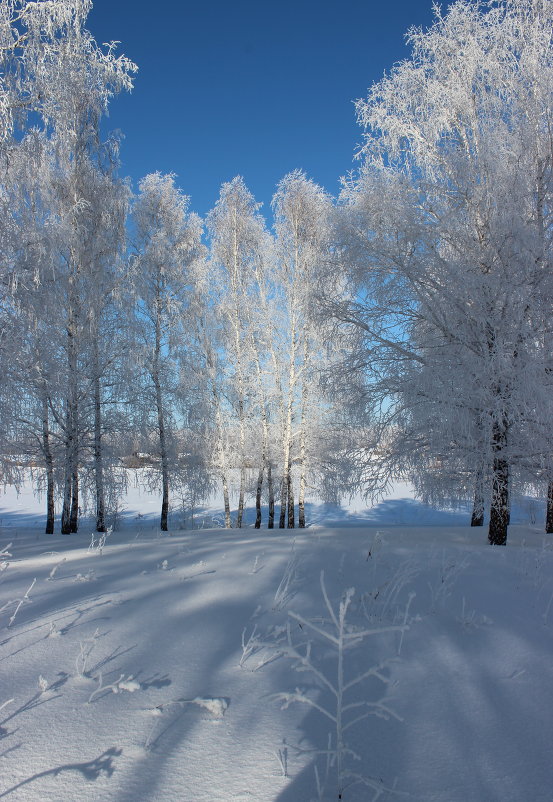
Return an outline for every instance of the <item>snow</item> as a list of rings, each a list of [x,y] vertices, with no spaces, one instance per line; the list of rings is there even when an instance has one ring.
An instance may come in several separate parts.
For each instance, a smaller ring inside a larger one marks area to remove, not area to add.
[[[361,711],[375,713],[344,730],[345,743],[360,759],[343,754],[344,800],[407,799],[422,802],[549,802],[553,785],[553,717],[553,545],[534,524],[510,526],[508,547],[487,547],[485,530],[455,525],[317,525],[303,531],[203,529],[162,535],[143,519],[111,534],[102,550],[90,547],[91,529],[69,537],[43,535],[39,527],[26,524],[33,511],[2,520],[0,551],[11,542],[0,584],[0,658],[0,799],[29,802],[169,802],[309,802],[318,798],[315,766],[322,785],[327,759],[311,750],[325,750],[335,723],[328,714],[336,711],[339,648],[330,640],[345,592],[353,588],[345,625],[343,723],[348,723]],[[337,765],[333,763],[321,799],[337,799]],[[358,773],[366,782],[348,785],[347,771]],[[352,683],[377,665],[376,673]]]

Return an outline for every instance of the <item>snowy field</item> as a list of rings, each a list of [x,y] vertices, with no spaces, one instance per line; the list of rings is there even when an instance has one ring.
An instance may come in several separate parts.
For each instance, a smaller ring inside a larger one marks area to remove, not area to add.
[[[424,525],[364,523],[358,514],[354,526],[314,525],[303,532],[206,529],[161,535],[149,519],[130,516],[125,527],[99,544],[84,525],[78,536],[45,536],[31,518],[37,511],[15,510],[13,499],[3,507],[0,549],[7,549],[0,584],[0,799],[29,802],[305,802],[343,798],[352,802],[401,799],[423,802],[551,802],[553,784],[553,545],[534,524],[511,526],[507,548],[486,546],[485,530],[443,523]],[[416,508],[395,500],[405,516]]]

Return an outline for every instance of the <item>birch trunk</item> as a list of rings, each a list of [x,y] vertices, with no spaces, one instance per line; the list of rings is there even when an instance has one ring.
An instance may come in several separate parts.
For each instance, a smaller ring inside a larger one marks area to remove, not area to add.
[[[237,529],[242,527],[244,508],[246,474],[245,461],[245,442],[244,407],[243,401],[240,399],[239,406],[240,445],[240,480],[238,506],[236,524]],[[240,392],[243,392],[242,380],[240,383]]]
[[[261,525],[262,517],[261,505],[262,495],[262,488],[264,476],[264,465],[262,464],[258,474],[256,489],[256,512],[255,529],[260,529]]]
[[[246,474],[245,457],[245,393],[243,367],[243,352],[241,334],[243,318],[240,307],[240,295],[241,291],[240,274],[240,250],[238,236],[238,228],[237,209],[233,208],[233,242],[231,284],[234,303],[234,307],[230,315],[232,325],[234,332],[234,344],[236,363],[236,371],[238,402],[240,449],[239,459],[240,463],[240,477],[238,506],[236,522],[236,528],[242,528],[244,508]]]
[[[44,457],[46,473],[46,502],[47,512],[45,534],[54,534],[55,520],[54,493],[54,481],[53,458],[50,443],[49,414],[47,397],[44,395],[42,399],[42,448]]]
[[[272,316],[267,297],[266,287],[257,268],[256,270],[257,282],[261,307],[264,313],[264,317],[270,327],[269,348],[271,360],[273,367],[273,376],[276,387],[276,392],[279,403],[280,419],[284,421],[284,401],[282,391],[282,384],[278,361],[274,344]],[[268,418],[267,411],[267,399],[264,393],[263,388],[259,357],[257,357],[257,363],[258,381],[260,385],[263,402],[263,424],[267,458],[266,462],[267,474],[268,502],[268,529],[274,529],[275,508],[274,487],[272,468],[272,457],[269,451]],[[255,351],[258,355],[257,348]]]
[[[71,276],[69,280],[69,306],[67,332],[68,388],[65,433],[65,472],[64,495],[61,526],[61,534],[68,534],[76,532],[78,527],[78,500],[79,496],[78,477],[78,383],[77,370],[78,366],[77,345],[78,320],[75,281],[75,276]]]
[[[222,415],[220,405],[219,395],[216,384],[216,378],[211,361],[212,357],[206,348],[206,360],[210,369],[210,373],[212,400],[215,415],[215,419],[217,434],[217,444],[218,460],[222,485],[224,506],[225,528],[228,529],[232,528],[227,474],[228,470],[223,439],[223,432]]]
[[[94,373],[94,468],[95,484],[96,506],[96,532],[106,532],[105,517],[105,499],[102,434],[101,387],[97,332],[94,332],[94,363],[93,367]]]
[[[492,483],[492,494],[488,540],[491,545],[505,545],[507,541],[507,535],[509,519],[509,464],[505,456],[505,451],[507,443],[507,429],[506,422],[494,423],[492,444],[494,453]]]
[[[154,386],[158,427],[159,445],[161,465],[162,491],[162,501],[160,521],[160,531],[168,531],[169,487],[169,478],[165,414],[161,384],[160,365],[162,338],[161,322],[161,296],[160,287],[158,287],[155,309],[155,338],[152,368],[152,381]]]
[[[222,479],[223,495],[224,505],[225,527],[227,529],[231,529],[232,525],[230,507],[229,494],[227,476],[226,471],[222,473]]]
[[[70,532],[75,534],[78,530],[79,506],[79,479],[78,466],[75,461],[73,468],[71,488],[71,501],[70,524]]]
[[[256,491],[256,516],[255,529],[261,528],[262,514],[261,510],[262,494],[262,488],[266,467],[268,472],[269,506],[270,506],[273,493],[272,482],[272,474],[270,470],[269,449],[269,430],[266,393],[264,387],[258,348],[254,338],[252,335],[252,344],[255,357],[258,390],[261,408],[262,426],[262,453],[261,466],[259,470]],[[270,523],[268,528],[273,528],[274,524],[274,496],[272,499],[272,522],[270,513],[269,515]]]
[[[483,526],[484,520],[484,482],[482,470],[478,470],[475,479],[475,487],[473,505],[471,520],[471,527]]]
[[[65,452],[65,462],[64,485],[63,502],[61,518],[61,535],[69,535],[71,532],[70,519],[72,484],[72,472],[70,467],[71,463],[70,458],[71,443],[66,441]]]
[[[269,498],[268,521],[268,528],[273,530],[274,526],[275,507],[274,492],[274,487],[272,475],[272,469],[270,461],[267,468],[267,477]]]
[[[309,339],[306,331],[304,328],[304,347],[302,373],[302,396],[300,430],[300,475],[298,505],[298,522],[299,528],[305,528],[305,502],[306,480],[306,432],[308,401],[308,379]]]
[[[286,512],[288,507],[288,526],[290,526],[290,505],[292,505],[292,522],[294,517],[293,512],[293,506],[292,477],[291,473],[292,463],[291,455],[292,451],[292,426],[294,399],[294,393],[296,382],[296,368],[297,332],[294,318],[292,324],[292,333],[290,351],[289,370],[288,395],[286,409],[286,416],[283,437],[283,473],[281,487],[281,504],[279,524],[279,528],[285,528]]]
[[[294,494],[293,492],[292,475],[292,467],[290,463],[287,472],[287,492],[288,502],[287,509],[288,513],[287,528],[295,528]]]
[[[547,492],[547,500],[546,523],[546,534],[553,534],[553,482],[551,479],[548,483]]]

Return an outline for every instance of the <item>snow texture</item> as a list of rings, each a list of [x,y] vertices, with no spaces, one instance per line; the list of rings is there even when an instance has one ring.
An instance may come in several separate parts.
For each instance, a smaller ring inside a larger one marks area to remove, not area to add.
[[[553,738],[553,544],[532,525],[511,526],[507,548],[487,547],[483,529],[457,526],[317,526],[301,532],[207,529],[163,535],[146,525],[112,533],[102,551],[89,550],[90,530],[69,537],[43,535],[38,528],[17,525],[17,518],[3,518],[0,551],[11,543],[0,585],[0,798],[15,802],[168,802],[303,802],[338,799],[337,765],[323,751],[335,749],[336,719],[337,645],[319,632],[337,632],[330,610],[345,609],[343,663],[343,800],[407,799],[419,802],[550,802],[553,778],[550,749]],[[375,712],[352,724],[357,712]]]

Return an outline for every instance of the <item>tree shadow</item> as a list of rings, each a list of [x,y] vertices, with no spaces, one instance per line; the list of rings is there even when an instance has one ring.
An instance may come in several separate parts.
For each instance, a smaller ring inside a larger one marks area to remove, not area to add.
[[[150,688],[154,688],[159,689],[171,685],[172,681],[168,675],[161,676],[156,673],[150,677],[141,681],[139,679],[141,671],[134,676],[140,683],[142,689],[146,690]]]
[[[48,776],[57,776],[63,772],[70,771],[78,771],[86,781],[95,781],[104,773],[107,777],[111,777],[115,770],[114,759],[122,754],[123,749],[112,747],[96,758],[88,762],[67,764],[40,772],[24,780],[8,789],[0,794],[0,798],[6,797],[11,793],[35,781]]]

